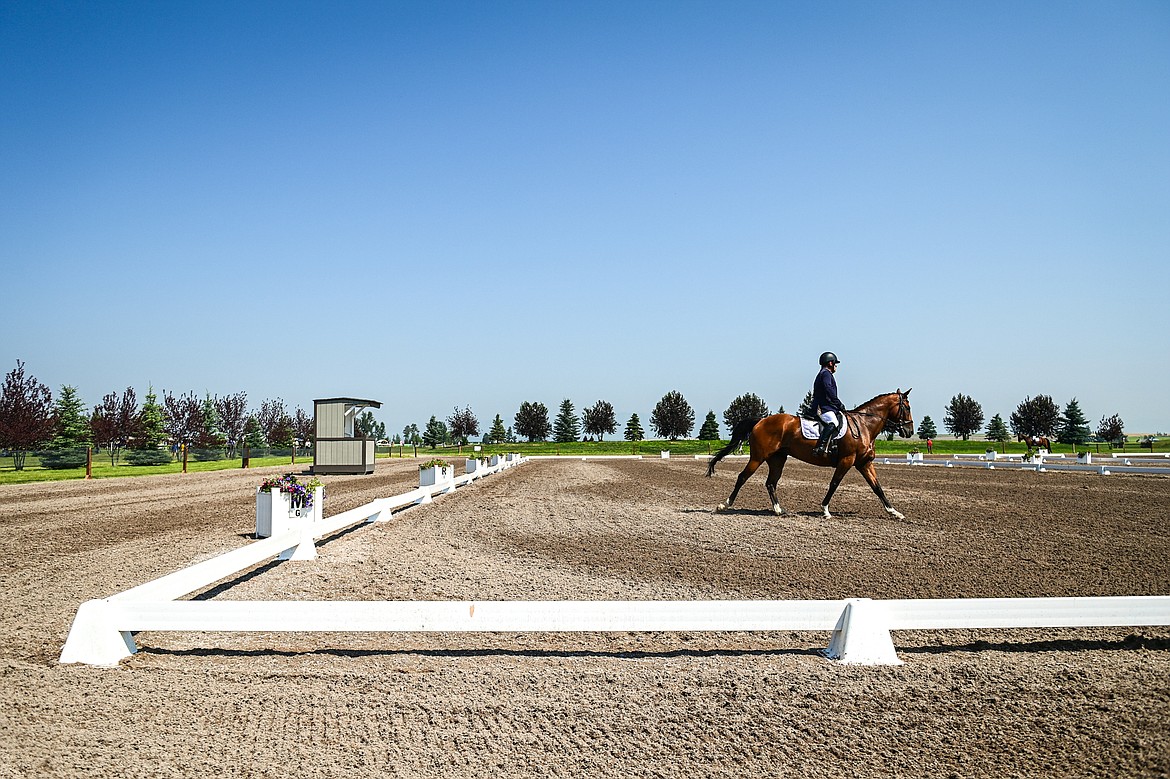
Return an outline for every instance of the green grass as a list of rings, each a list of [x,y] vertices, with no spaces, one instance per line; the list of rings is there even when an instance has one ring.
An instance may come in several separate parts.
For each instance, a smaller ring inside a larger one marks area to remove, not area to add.
[[[7,457],[7,467],[0,466],[0,484],[11,484],[78,479],[85,478],[85,467],[66,469],[45,469],[40,467],[35,457],[29,456],[23,470],[16,471]],[[105,478],[145,476],[182,473],[182,462],[176,462],[153,466],[134,466],[121,463],[112,467],[108,457],[99,458],[94,456],[92,470],[94,479]],[[241,467],[241,458],[227,460],[205,461],[188,461],[187,472],[203,472],[229,469]],[[291,458],[287,456],[270,457],[250,457],[250,467],[260,467],[278,465],[287,465],[291,468],[309,467],[313,458],[301,456],[294,467],[291,463]]]
[[[578,456],[617,455],[637,454],[657,457],[662,450],[669,450],[673,456],[711,455],[727,444],[726,440],[708,442],[693,440],[665,441],[655,440],[633,443],[622,440],[618,441],[557,443],[543,442],[481,445],[482,451],[489,454],[516,452],[525,455],[555,455]],[[1025,444],[1013,441],[1001,444],[974,438],[966,441],[952,439],[934,440],[933,454],[984,453],[990,446],[1002,453],[1024,453],[1027,449]],[[878,455],[902,455],[914,448],[926,453],[926,442],[916,438],[887,441],[883,438],[874,444]],[[1123,450],[1111,448],[1108,444],[1084,444],[1076,447],[1067,444],[1053,443],[1052,453],[1072,453],[1086,449],[1095,453],[1107,453]],[[425,448],[420,447],[417,454],[421,457],[459,458],[460,454],[456,447]],[[1170,444],[1159,441],[1153,450],[1159,452],[1170,450]],[[1135,442],[1126,446],[1124,452],[1151,451],[1139,448]],[[464,446],[462,455],[467,456],[473,453],[473,446]],[[411,447],[405,447],[406,457],[411,455]],[[394,447],[394,457],[398,456],[398,448]]]
[[[600,442],[579,442],[565,443],[543,442],[481,445],[482,452],[488,454],[515,452],[525,455],[593,456],[638,454],[644,457],[658,457],[661,451],[668,450],[676,457],[713,454],[728,442],[687,440],[670,441],[654,440],[632,443],[620,439]],[[0,485],[85,478],[85,468],[53,470],[42,468],[35,456],[28,456],[24,470],[15,471],[10,457],[0,461]],[[109,458],[96,455],[93,460],[93,478],[129,477],[181,473],[181,461],[154,466],[110,465]],[[949,439],[934,440],[933,454],[982,453],[992,446],[1000,453],[1024,453],[1027,447],[1021,443],[994,444],[980,438],[965,441]],[[913,448],[926,452],[925,442],[916,438],[887,441],[883,438],[874,444],[878,456],[901,456]],[[1072,454],[1079,449],[1107,455],[1115,451],[1150,452],[1133,441],[1123,449],[1116,449],[1107,444],[1085,444],[1078,447],[1054,442],[1052,453]],[[462,447],[418,448],[416,456],[426,459],[437,457],[456,463],[475,452],[472,445]],[[250,457],[250,467],[286,465],[291,469],[308,468],[313,456],[301,454],[294,466],[290,456]],[[241,468],[241,458],[188,462],[188,473]],[[380,448],[376,457],[413,457],[413,448],[394,446],[388,450]],[[1170,452],[1170,440],[1162,438],[1154,446],[1154,452]]]

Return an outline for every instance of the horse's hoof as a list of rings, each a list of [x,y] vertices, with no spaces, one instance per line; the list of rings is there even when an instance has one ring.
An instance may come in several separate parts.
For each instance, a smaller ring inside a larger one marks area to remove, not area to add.
[[[774,503],[773,508],[774,513],[778,516],[783,516],[784,511],[780,505]]]
[[[833,519],[833,517],[827,508],[828,507],[823,507],[823,518],[827,520]]]
[[[727,504],[721,503],[715,508],[715,513],[725,513],[728,507]]]
[[[891,508],[887,510],[891,517],[901,520],[905,520],[905,516],[900,512],[895,509]]]

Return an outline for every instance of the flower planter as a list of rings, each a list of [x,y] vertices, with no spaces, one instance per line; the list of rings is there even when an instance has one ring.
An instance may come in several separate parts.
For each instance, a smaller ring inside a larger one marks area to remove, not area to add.
[[[420,469],[419,474],[419,487],[433,486],[445,483],[453,480],[454,476],[453,467],[449,465],[445,466],[434,466],[430,468]]]
[[[257,488],[256,497],[256,525],[255,532],[257,537],[270,537],[321,519],[323,514],[323,487],[316,487],[314,491],[313,505],[309,507],[293,506],[290,494],[276,489],[264,490]]]
[[[661,451],[660,454],[661,459],[669,459],[670,457],[670,452],[671,451],[667,450],[665,451]]]
[[[907,452],[906,457],[908,463],[910,464],[919,463],[923,462],[923,454],[919,452],[917,453]]]
[[[997,451],[993,450],[988,450],[985,454],[983,459],[990,461],[996,460],[998,455]]]
[[[1092,461],[1091,453],[1087,452],[1077,456],[1077,464],[1090,465]]]

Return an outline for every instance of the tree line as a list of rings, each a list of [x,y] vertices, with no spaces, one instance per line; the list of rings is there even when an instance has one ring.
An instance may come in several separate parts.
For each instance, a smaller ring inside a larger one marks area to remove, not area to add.
[[[964,441],[982,430],[988,441],[1006,442],[1017,436],[1042,436],[1075,446],[1093,440],[1116,444],[1125,443],[1124,422],[1118,414],[1103,416],[1094,431],[1075,397],[1061,410],[1050,395],[1027,396],[1006,421],[997,413],[985,428],[983,407],[971,397],[961,393],[954,396],[946,407],[943,423],[946,430]],[[571,400],[564,398],[555,417],[550,419],[548,407],[541,402],[523,401],[508,427],[499,413],[482,436],[483,443],[512,443],[520,440],[565,443],[581,440],[604,440],[604,436],[614,434],[620,426],[611,403],[601,400],[577,413]],[[421,431],[415,423],[405,427],[401,437],[396,434],[392,442],[433,447],[452,443],[462,444],[481,432],[478,420],[469,407],[457,409],[444,421],[433,415]],[[695,412],[679,391],[670,391],[655,405],[650,418],[651,430],[661,439],[674,440],[690,436],[695,424]],[[727,430],[733,430],[740,421],[765,417],[773,413],[762,399],[752,392],[735,397],[721,417]],[[721,438],[716,412],[709,410],[696,436],[700,440],[717,440]],[[638,413],[633,413],[624,425],[623,437],[629,441],[641,441],[646,437]],[[930,415],[924,416],[916,432],[922,441],[936,437],[939,431]],[[796,415],[814,419],[811,390],[800,403]],[[774,413],[785,413],[782,404]]]
[[[0,447],[13,457],[17,470],[22,470],[27,453],[42,450],[42,463],[52,467],[75,467],[86,446],[99,447],[115,463],[123,452],[131,464],[152,464],[170,460],[166,448],[202,451],[226,450],[230,458],[244,445],[252,449],[305,447],[313,443],[314,419],[298,406],[291,415],[282,399],[267,399],[249,411],[246,392],[222,396],[163,393],[161,401],[151,386],[140,406],[134,388],[106,394],[92,410],[87,409],[73,386],[63,386],[55,401],[48,388],[25,372],[25,364],[20,361],[6,376],[0,398]],[[982,429],[987,440],[1001,442],[1016,436],[1045,436],[1074,446],[1093,439],[1113,443],[1125,442],[1124,423],[1118,414],[1103,417],[1094,432],[1075,396],[1061,410],[1050,395],[1027,396],[1006,421],[996,413],[985,429],[982,405],[962,392],[948,402],[943,421],[946,431],[965,440]],[[483,443],[601,440],[621,428],[625,441],[642,441],[646,436],[641,418],[635,412],[621,425],[611,402],[600,400],[578,412],[570,399],[563,400],[555,417],[550,418],[548,406],[536,401],[523,401],[508,426],[498,413],[482,437]],[[391,442],[432,447],[451,443],[462,444],[481,433],[479,421],[468,405],[442,420],[433,415],[421,431],[416,423],[407,425]],[[696,412],[680,392],[671,389],[655,405],[647,422],[658,439],[689,438],[695,426]],[[721,414],[728,431],[744,420],[761,418],[773,413],[759,396],[750,392],[737,396]],[[386,427],[367,410],[356,421],[357,432],[377,440],[386,440]],[[721,439],[716,412],[709,410],[697,433],[698,440]],[[924,416],[916,433],[923,441],[938,435],[931,416]],[[813,417],[811,390],[795,413]]]
[[[0,395],[0,447],[13,457],[16,470],[22,470],[29,452],[40,451],[42,466],[65,468],[85,464],[85,449],[92,446],[108,454],[112,465],[125,453],[125,461],[134,465],[163,464],[181,449],[219,453],[225,451],[234,458],[238,449],[291,448],[307,446],[313,439],[313,417],[298,407],[291,415],[282,399],[265,399],[258,408],[249,409],[245,391],[223,396],[163,393],[161,400],[150,386],[141,405],[133,387],[107,393],[91,411],[81,400],[76,387],[65,385],[55,399],[48,388],[31,375],[26,375],[24,362],[18,360],[16,368],[7,374]]]
[[[520,441],[565,443],[583,440],[603,441],[606,435],[613,435],[622,427],[624,440],[633,442],[645,440],[646,433],[638,414],[633,412],[624,424],[618,422],[613,404],[603,399],[582,409],[579,415],[571,399],[563,399],[555,417],[550,418],[549,407],[538,401],[523,401],[508,427],[499,413],[480,439],[487,444],[511,443]],[[392,442],[432,448],[448,444],[462,445],[481,432],[478,420],[469,407],[457,408],[445,421],[433,415],[421,430],[417,424],[406,425],[401,436],[395,435]],[[679,391],[671,390],[660,399],[651,412],[649,422],[652,432],[660,439],[674,440],[689,437],[695,427],[696,416],[693,408]],[[764,417],[770,413],[766,404],[752,392],[736,398],[723,413],[724,424],[730,429],[743,419]],[[715,412],[710,410],[698,431],[698,440],[720,440],[720,431]]]
[[[1033,397],[1029,396],[1019,403],[1006,423],[1000,414],[995,414],[983,430],[985,417],[981,404],[971,397],[961,393],[952,397],[946,408],[943,423],[947,431],[965,441],[982,429],[986,440],[1002,442],[1021,436],[1046,437],[1069,445],[1080,445],[1094,439],[1113,444],[1125,443],[1124,422],[1118,414],[1103,416],[1094,431],[1075,396],[1061,410],[1051,396],[1042,394]],[[920,439],[933,438],[937,433],[933,420],[928,416],[924,416],[917,432]]]

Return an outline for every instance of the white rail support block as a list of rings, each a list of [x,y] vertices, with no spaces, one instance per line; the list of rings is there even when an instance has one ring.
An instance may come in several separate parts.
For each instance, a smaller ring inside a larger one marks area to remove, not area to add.
[[[118,631],[111,613],[112,607],[108,600],[90,600],[80,605],[58,661],[63,664],[80,663],[106,667],[116,666],[121,660],[137,652],[137,646],[130,631]]]
[[[303,522],[300,531],[300,539],[297,545],[282,552],[277,559],[284,560],[307,561],[317,559],[318,555],[315,547],[314,530],[311,522]]]
[[[898,665],[902,664],[896,653],[890,633],[889,620],[884,604],[868,599],[848,599],[843,611],[833,632],[832,639],[825,655],[844,664],[875,665]]]

